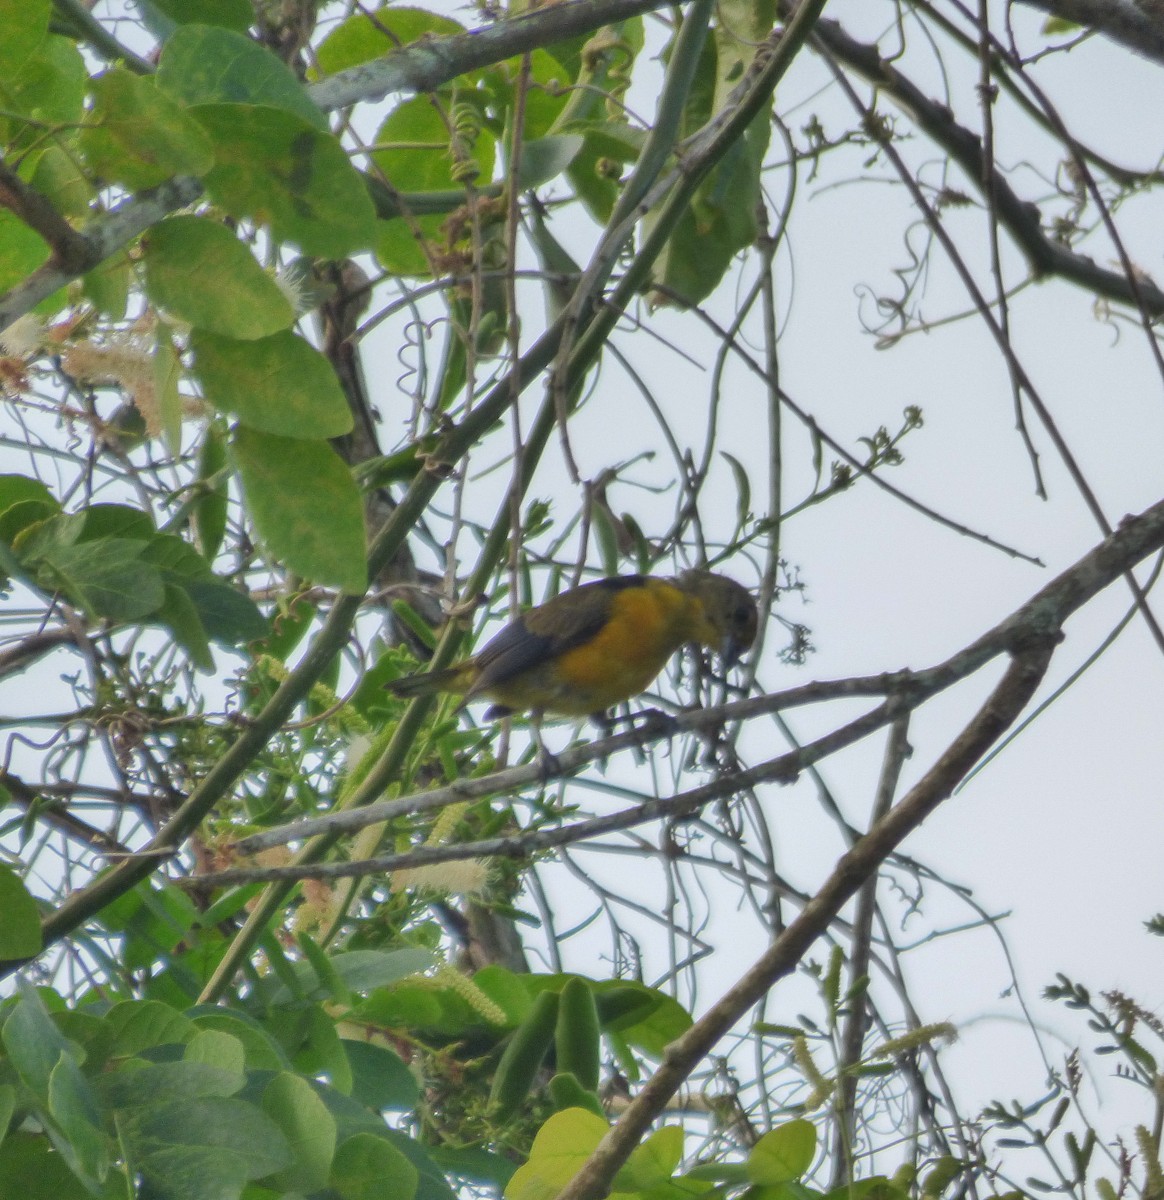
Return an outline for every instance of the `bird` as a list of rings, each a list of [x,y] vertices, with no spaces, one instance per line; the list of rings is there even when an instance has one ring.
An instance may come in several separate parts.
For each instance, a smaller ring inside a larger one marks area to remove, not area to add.
[[[675,651],[692,642],[716,651],[729,668],[755,641],[760,617],[754,598],[742,585],[723,575],[694,569],[671,579],[637,574],[604,578],[566,591],[521,614],[475,654],[441,670],[405,676],[386,685],[397,697],[408,698],[444,691],[463,695],[462,705],[479,698],[493,702],[484,717],[491,720],[517,712],[528,712],[534,734],[545,761],[552,760],[540,739],[542,715],[589,716],[607,727],[606,710],[646,690]]]

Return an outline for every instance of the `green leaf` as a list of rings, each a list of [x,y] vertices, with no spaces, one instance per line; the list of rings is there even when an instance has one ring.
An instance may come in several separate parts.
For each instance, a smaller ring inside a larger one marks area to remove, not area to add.
[[[754,1183],[760,1185],[774,1185],[800,1179],[811,1166],[816,1147],[816,1130],[810,1121],[794,1120],[777,1127],[761,1137],[752,1149],[747,1162],[748,1177]]]
[[[577,1107],[553,1114],[536,1134],[527,1162],[514,1173],[504,1193],[506,1200],[552,1200],[570,1182],[609,1129],[609,1122],[593,1113]]]
[[[3,915],[0,925],[0,959],[15,960],[31,958],[40,952],[42,945],[39,910],[34,899],[15,872],[9,866],[0,864],[0,911]],[[4,1128],[0,1122],[0,1132]]]
[[[71,1053],[62,1053],[50,1076],[48,1094],[48,1109],[58,1128],[49,1128],[50,1137],[73,1171],[90,1189],[96,1191],[107,1175],[110,1167],[109,1145],[102,1128],[102,1116],[91,1086]]]
[[[0,118],[0,131],[7,130],[14,149],[44,138],[44,125],[67,125],[80,123],[88,74],[84,59],[73,39],[49,33],[41,40],[35,53],[21,62],[18,70],[4,76],[3,108],[7,118]],[[16,114],[25,114],[33,120],[24,122]],[[5,26],[5,41],[11,26]]]
[[[442,1146],[430,1148],[432,1156],[447,1173],[455,1176],[460,1180],[487,1185],[494,1193],[503,1191],[517,1168],[517,1164],[502,1154],[470,1147],[464,1148]]]
[[[267,1026],[285,1048],[295,1070],[313,1080],[322,1075],[327,1076],[335,1091],[347,1094],[351,1085],[351,1068],[338,1035],[335,1022],[323,1009],[320,1004],[299,1004],[270,1008],[267,1018]]]
[[[17,1094],[15,1088],[10,1084],[0,1084],[0,1143],[2,1143],[8,1132],[11,1121],[15,1111]]]
[[[193,605],[209,639],[222,645],[234,647],[266,637],[270,631],[270,624],[253,601],[234,587],[218,579],[186,582],[183,586]]]
[[[698,193],[675,226],[654,268],[653,278],[678,295],[683,303],[694,305],[706,298],[720,283],[739,252],[754,243],[757,234],[756,213],[760,196],[762,160],[769,141],[770,125],[766,109],[749,124],[744,134],[728,151],[700,187]],[[676,303],[672,295],[656,297],[663,303]],[[649,214],[644,226],[652,228],[655,214]]]
[[[199,1031],[218,1031],[229,1034],[244,1047],[246,1066],[251,1070],[281,1071],[290,1067],[290,1061],[272,1035],[253,1017],[238,1011],[229,1012],[216,1006],[202,1005],[187,1011],[186,1016],[192,1020],[194,1028]]]
[[[453,172],[454,163],[449,150],[450,134],[444,120],[427,96],[418,96],[405,101],[398,105],[382,124],[374,139],[375,143],[386,148],[374,151],[372,157],[391,185],[399,192],[442,190],[459,186]],[[477,165],[480,179],[488,183],[492,176],[494,159],[494,138],[482,129],[473,143],[470,157]]]
[[[24,524],[18,524],[14,527],[4,521],[5,516],[16,506],[28,502],[34,502],[45,511],[50,513],[59,511],[59,505],[46,485],[39,480],[17,474],[2,474],[0,478],[0,538],[10,543]],[[21,510],[22,517],[28,514]]]
[[[673,998],[653,989],[621,981],[610,991],[619,992],[626,988],[641,990],[645,998],[654,1000],[654,1005],[648,1013],[640,1016],[642,1010],[633,1007],[626,1018],[613,1020],[609,1025],[604,1019],[604,1029],[615,1029],[626,1042],[654,1058],[660,1058],[666,1046],[687,1030],[691,1024],[691,1017]],[[603,993],[600,989],[596,997],[601,1016],[604,1006]],[[626,993],[631,1001],[634,996]]]
[[[232,1034],[221,1031],[206,1029],[198,1032],[185,1047],[184,1061],[211,1065],[230,1073],[238,1079],[238,1085],[242,1086],[245,1061],[245,1051],[242,1042]]]
[[[351,1095],[376,1112],[383,1109],[406,1110],[414,1108],[420,1097],[420,1089],[416,1079],[398,1054],[387,1048],[373,1043],[341,1039],[350,1065],[353,1079]]]
[[[518,177],[519,189],[527,190],[540,186],[563,173],[581,152],[586,140],[580,133],[548,136],[525,142],[522,147]]]
[[[367,585],[364,520],[360,496],[349,469],[327,443],[285,438],[259,433],[242,426],[236,429],[230,446],[242,480],[248,508],[259,534],[271,555],[305,578],[359,594]]]
[[[1083,26],[1076,22],[1060,16],[1049,16],[1045,21],[1042,27],[1042,34],[1047,35],[1074,35],[1080,32]]]
[[[4,36],[0,40],[0,76],[10,80],[26,62],[34,56],[47,35],[52,8],[51,0],[0,0],[0,29],[4,29]]]
[[[76,160],[76,155],[66,153],[59,145],[49,145],[36,157],[30,180],[33,187],[47,197],[61,215],[81,219],[87,216],[94,189]]]
[[[665,1126],[648,1136],[631,1154],[626,1163],[618,1172],[613,1187],[615,1191],[646,1192],[660,1184],[669,1182],[682,1157],[684,1141],[684,1130],[679,1125]]]
[[[262,1102],[263,1110],[281,1129],[289,1145],[292,1157],[292,1164],[276,1176],[276,1184],[290,1191],[309,1193],[322,1189],[328,1182],[336,1147],[336,1123],[322,1101],[306,1080],[290,1072],[281,1072],[265,1089]]]
[[[254,20],[254,11],[250,0],[150,0],[153,5],[177,25],[196,24],[222,27],[245,33]]]
[[[431,262],[422,249],[422,239],[428,239],[433,245],[439,245],[439,237],[442,219],[438,217],[423,217],[410,221],[402,217],[376,222],[375,254],[378,261],[385,271],[396,276],[418,278],[428,278],[432,272]]]
[[[305,254],[339,258],[371,246],[375,236],[375,211],[366,186],[337,139],[328,132],[316,129],[301,117],[273,107],[232,104],[200,105],[192,111],[213,143],[215,164],[204,180],[210,198],[232,215],[268,224],[277,240],[295,243]]]
[[[194,358],[193,370],[208,401],[222,411],[236,415],[247,426],[286,437],[317,439],[336,437],[350,431],[354,423],[343,392],[328,360],[299,336],[287,330],[258,340],[243,342],[196,330],[190,342]]]
[[[194,1035],[198,1029],[191,1021],[168,1005],[152,1000],[139,1001],[131,1000],[114,1005],[105,1018],[115,1034],[115,1051],[119,1056],[129,1057],[156,1046],[176,1044],[185,1045]],[[114,926],[108,926],[114,932],[118,932]]]
[[[197,482],[199,490],[191,511],[191,520],[198,549],[208,562],[213,562],[221,546],[226,527],[228,508],[228,489],[224,471],[227,464],[226,441],[217,423],[211,423],[206,430],[199,456]]]
[[[7,291],[24,279],[48,260],[50,251],[47,243],[9,210],[0,207],[0,291]]]
[[[369,1133],[359,1133],[344,1141],[336,1153],[329,1182],[343,1200],[411,1200],[417,1190],[418,1172],[402,1153],[385,1139]]]
[[[21,1080],[38,1099],[47,1103],[51,1074],[61,1056],[68,1053],[68,1043],[50,1017],[38,992],[22,980],[20,986],[20,998],[8,1016],[0,1036],[7,1051],[9,1060]]]
[[[226,227],[208,218],[180,216],[166,219],[155,226],[141,239],[145,250],[146,290],[152,300],[160,307],[192,325],[226,336],[248,340],[260,339],[289,327],[296,317],[290,302],[245,246]]]
[[[369,14],[362,13],[349,18],[334,28],[317,48],[316,57],[320,71],[325,74],[331,74],[381,56],[426,36],[444,36],[464,32],[464,26],[446,17],[418,8],[388,6]]]
[[[10,1135],[0,1146],[0,1196],[5,1200],[93,1200],[92,1194],[69,1169],[60,1153],[54,1151],[44,1135],[18,1132]]]
[[[127,310],[130,285],[133,271],[128,258],[123,252],[112,256],[82,277],[82,288],[85,296],[99,312],[115,321],[123,320]]]
[[[181,1101],[212,1097],[226,1098],[233,1095],[241,1089],[245,1081],[241,1068],[236,1070],[222,1064],[199,1061],[148,1063],[138,1059],[130,1059],[128,1068],[101,1075],[98,1084],[98,1092],[107,1107],[117,1110],[145,1109]],[[211,1036],[213,1031],[203,1031],[188,1043],[192,1045],[201,1037]],[[225,1034],[212,1034],[218,1037],[230,1037]]]
[[[37,578],[45,589],[62,591],[94,617],[102,617],[118,621],[140,620],[159,610],[166,598],[161,574],[152,566],[141,561],[144,543],[135,539],[121,538],[103,538],[70,546],[47,547],[36,559]]]
[[[107,181],[120,183],[134,191],[153,187],[176,174],[203,176],[215,162],[210,141],[202,127],[150,79],[116,67],[93,78],[89,83],[94,102],[80,135],[80,148],[93,170]]]
[[[268,105],[297,115],[319,130],[327,130],[327,118],[310,98],[295,75],[273,52],[239,32],[205,25],[183,25],[166,41],[156,76],[157,86],[185,105],[220,104]]]
[[[188,1099],[131,1111],[118,1126],[135,1164],[155,1196],[163,1200],[210,1200],[238,1196],[244,1183],[283,1169],[291,1162],[290,1150],[279,1127],[255,1106],[241,1100],[211,1097]]]
[[[605,121],[583,124],[578,131],[584,133],[584,146],[567,168],[567,175],[576,194],[596,221],[605,225],[621,192],[621,184],[610,175],[618,173],[623,166],[636,160],[643,146],[643,133],[623,122]]]

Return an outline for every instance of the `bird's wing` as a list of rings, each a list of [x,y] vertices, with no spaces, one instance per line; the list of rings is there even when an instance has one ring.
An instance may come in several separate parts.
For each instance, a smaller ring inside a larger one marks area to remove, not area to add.
[[[479,673],[471,689],[471,693],[480,693],[511,680],[521,674],[556,658],[593,638],[608,622],[616,594],[627,587],[641,586],[645,579],[640,576],[620,576],[597,581],[561,594],[544,604],[525,613],[495,636],[475,657]]]

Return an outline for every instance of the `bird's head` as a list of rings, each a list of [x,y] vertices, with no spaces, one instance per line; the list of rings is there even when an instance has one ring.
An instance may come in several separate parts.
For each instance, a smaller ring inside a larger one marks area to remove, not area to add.
[[[689,571],[680,577],[679,583],[682,588],[697,599],[702,609],[700,641],[720,654],[726,666],[733,666],[755,641],[759,620],[758,608],[751,594],[741,585],[726,576],[703,571]]]

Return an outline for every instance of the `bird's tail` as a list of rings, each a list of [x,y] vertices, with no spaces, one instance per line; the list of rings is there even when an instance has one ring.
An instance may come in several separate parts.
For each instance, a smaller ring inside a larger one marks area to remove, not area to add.
[[[386,690],[401,698],[409,699],[442,691],[455,692],[464,691],[463,670],[459,667],[452,667],[443,670],[432,672],[422,672],[397,679],[385,685]]]

